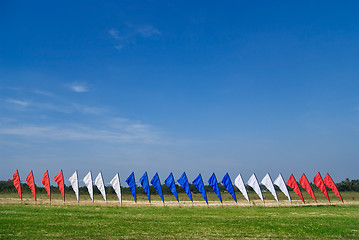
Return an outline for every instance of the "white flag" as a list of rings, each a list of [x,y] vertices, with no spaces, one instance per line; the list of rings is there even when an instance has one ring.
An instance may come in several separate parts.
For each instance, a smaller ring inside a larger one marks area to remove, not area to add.
[[[94,202],[93,193],[93,188],[92,175],[90,170],[89,173],[84,177],[83,181],[86,185],[91,199],[92,201],[93,202]]]
[[[101,193],[105,201],[106,202],[107,202],[105,189],[104,182],[102,175],[102,174],[100,171],[99,173],[95,180],[95,184]]]
[[[78,202],[79,202],[79,190],[78,177],[77,170],[76,170],[73,175],[69,178],[69,180],[74,191]]]
[[[262,178],[261,184],[263,184],[272,194],[277,202],[279,203],[277,195],[271,179],[269,173],[267,173],[263,179]]]
[[[249,180],[248,180],[247,184],[251,187],[253,188],[253,189],[257,194],[263,202],[264,204],[264,201],[260,187],[256,177],[254,173],[253,173]]]
[[[283,193],[287,196],[290,202],[292,202],[291,199],[290,195],[287,188],[286,183],[285,183],[283,178],[281,174],[279,174],[277,178],[274,182],[274,184],[278,186]]]
[[[234,184],[235,182],[235,186],[240,190],[243,195],[247,200],[249,202],[250,202],[245,186],[243,180],[241,176],[241,174],[239,174],[236,178]]]
[[[117,195],[121,205],[122,205],[121,188],[119,174],[117,173],[111,181],[110,183],[112,186]]]

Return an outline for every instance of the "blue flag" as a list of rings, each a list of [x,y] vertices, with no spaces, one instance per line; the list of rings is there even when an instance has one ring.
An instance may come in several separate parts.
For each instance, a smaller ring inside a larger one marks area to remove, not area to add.
[[[157,172],[152,179],[151,182],[151,183],[155,188],[160,196],[162,200],[163,203],[164,201],[162,190],[161,183]]]
[[[206,193],[204,187],[203,179],[202,178],[200,173],[197,177],[197,178],[191,183],[195,185],[203,197],[207,204],[208,204]]]
[[[217,180],[215,175],[214,172],[208,181],[209,184],[212,188],[218,197],[221,203],[222,203],[221,195],[220,192]]]
[[[132,172],[130,176],[126,179],[126,182],[129,186],[131,192],[134,198],[134,199],[136,203],[136,188],[135,179],[134,172]]]
[[[233,188],[233,186],[231,180],[228,173],[227,172],[225,176],[224,176],[222,180],[222,184],[224,185],[227,190],[231,195],[237,204],[236,196]]]
[[[170,190],[176,198],[179,203],[178,196],[177,192],[174,178],[172,173],[172,171],[166,180],[165,179],[165,183],[169,188]]]
[[[149,183],[147,173],[146,171],[140,179],[140,182],[143,188],[147,195],[149,202],[151,202],[150,197]]]
[[[178,180],[178,182],[184,189],[191,201],[193,202],[193,201],[189,185],[187,177],[185,173],[185,171]]]

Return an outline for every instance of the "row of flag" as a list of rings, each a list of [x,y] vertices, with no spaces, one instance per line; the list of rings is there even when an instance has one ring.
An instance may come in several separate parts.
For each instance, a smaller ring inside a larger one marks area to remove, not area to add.
[[[279,203],[278,197],[274,185],[280,189],[290,202],[292,202],[287,186],[289,186],[299,197],[305,203],[303,196],[296,180],[292,173],[286,183],[280,173],[273,182],[268,172],[259,183],[254,172],[247,182],[247,185],[250,186],[264,203],[264,199],[261,191],[260,184],[264,185],[273,196],[275,200]],[[103,197],[104,201],[107,202],[104,180],[101,171],[93,181],[91,170],[83,179],[89,194],[92,201],[94,201],[93,190],[93,183],[98,189]],[[334,182],[328,173],[327,173],[323,180],[319,171],[314,178],[314,183],[320,190],[328,200],[330,202],[329,196],[326,187],[330,188],[340,199],[343,203],[343,200]],[[149,183],[147,172],[145,172],[139,181],[147,196],[149,202],[151,202],[150,189],[150,183],[154,187],[164,203],[164,199],[161,182],[157,172]],[[185,171],[177,181],[177,182],[184,190],[191,201],[193,202],[189,182]],[[201,174],[199,174],[192,182],[201,194],[206,203],[208,204],[207,196]],[[232,182],[228,173],[226,173],[221,182],[222,184],[231,195],[236,203],[237,201]],[[118,198],[122,206],[121,187],[119,173],[117,173],[110,182]],[[243,195],[246,200],[251,203],[243,180],[240,173],[235,179],[234,184]],[[309,182],[304,172],[299,180],[299,184],[304,188],[316,203],[316,198]],[[171,192],[179,203],[176,186],[176,182],[171,172],[164,182],[169,188]],[[77,170],[73,175],[68,179],[74,191],[78,202],[79,202],[79,180]],[[209,179],[208,183],[214,191],[222,204],[222,199],[216,175],[213,173]],[[137,202],[136,193],[136,184],[134,172],[132,172],[126,181],[134,198],[134,201]],[[64,201],[65,201],[64,180],[62,169],[59,174],[53,178],[58,186]],[[36,197],[34,176],[32,170],[26,178],[26,182],[30,189],[36,202]],[[14,185],[18,192],[21,200],[22,199],[21,188],[21,183],[18,171],[17,169],[12,178]],[[46,171],[42,178],[42,182],[48,194],[49,199],[51,202],[50,181],[48,171]]]

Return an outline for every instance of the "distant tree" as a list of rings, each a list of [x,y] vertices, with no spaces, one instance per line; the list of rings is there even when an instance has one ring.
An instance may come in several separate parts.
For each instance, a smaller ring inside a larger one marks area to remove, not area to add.
[[[339,191],[352,191],[359,192],[359,180],[351,180],[348,178],[345,179],[345,180],[337,184],[336,185]]]

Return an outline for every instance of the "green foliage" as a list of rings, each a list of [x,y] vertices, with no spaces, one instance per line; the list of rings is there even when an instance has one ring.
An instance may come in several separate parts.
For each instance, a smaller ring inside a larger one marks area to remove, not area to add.
[[[359,180],[350,180],[347,178],[346,180],[341,182],[337,184],[336,185],[339,191],[352,191],[359,192]]]

